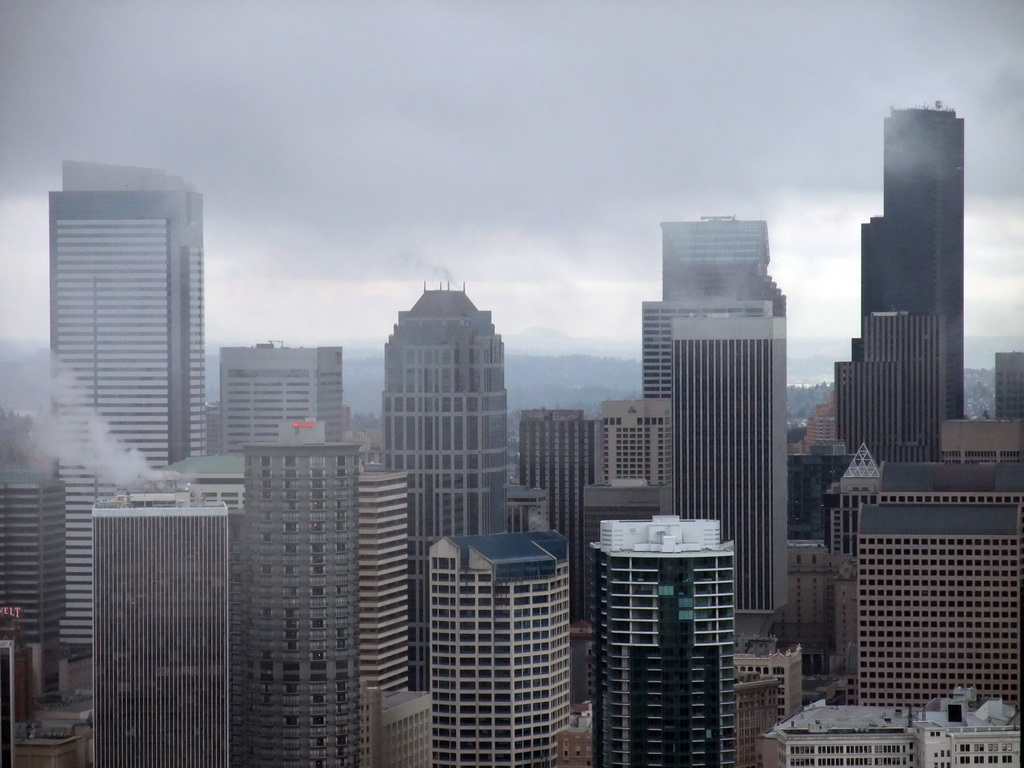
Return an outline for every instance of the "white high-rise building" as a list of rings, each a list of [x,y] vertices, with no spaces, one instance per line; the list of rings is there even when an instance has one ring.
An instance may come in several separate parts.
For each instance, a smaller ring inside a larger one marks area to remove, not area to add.
[[[204,400],[205,385],[202,196],[187,182],[157,170],[65,161],[63,168],[63,191],[50,193],[51,348],[56,361],[55,414],[63,427],[60,476],[67,488],[67,614],[61,629],[64,643],[90,645],[92,637],[92,573],[91,514],[93,502],[138,477],[144,466],[161,467],[205,451]]]
[[[568,725],[570,704],[569,655],[569,569],[567,540],[555,530],[443,538],[430,548],[431,650],[431,691],[433,698],[433,765],[437,768],[531,768],[553,765],[557,733]]]
[[[408,688],[408,507],[408,479],[406,473],[385,471],[380,465],[364,464],[358,476],[359,630],[360,678],[365,685],[387,691]]]

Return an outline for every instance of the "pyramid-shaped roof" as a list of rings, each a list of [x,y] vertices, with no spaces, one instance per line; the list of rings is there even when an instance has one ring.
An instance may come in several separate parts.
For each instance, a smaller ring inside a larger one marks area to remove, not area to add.
[[[844,478],[879,478],[880,474],[877,466],[866,445],[862,443],[849,467],[844,474]]]
[[[447,318],[471,317],[479,312],[464,290],[425,290],[421,297],[408,312],[409,317]]]

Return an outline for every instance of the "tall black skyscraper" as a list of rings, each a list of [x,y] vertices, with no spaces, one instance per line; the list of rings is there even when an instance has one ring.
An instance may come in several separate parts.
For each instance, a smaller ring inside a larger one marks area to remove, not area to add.
[[[946,372],[945,419],[963,418],[964,143],[964,124],[954,111],[936,103],[935,108],[893,110],[884,125],[883,215],[862,226],[862,284],[861,305],[862,325],[875,312],[904,312],[914,315],[941,315],[946,334]]]
[[[963,307],[964,121],[937,103],[934,109],[893,110],[884,128],[884,215],[862,226],[862,278],[861,337],[853,341],[852,362],[836,363],[837,431],[848,446],[866,444],[878,461],[937,461],[939,457],[939,431],[942,420],[963,418]]]

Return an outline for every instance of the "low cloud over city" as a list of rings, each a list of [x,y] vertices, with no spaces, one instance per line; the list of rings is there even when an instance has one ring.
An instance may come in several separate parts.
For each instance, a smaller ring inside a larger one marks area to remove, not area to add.
[[[968,335],[1006,334],[1021,318],[1024,281],[1006,267],[1020,263],[1024,233],[1024,166],[1006,160],[1024,131],[1024,9],[1012,2],[952,3],[870,3],[838,8],[814,4],[566,3],[196,4],[7,2],[0,10],[0,85],[5,105],[0,121],[0,260],[6,277],[0,290],[0,318],[6,338],[45,345],[47,337],[47,191],[60,189],[60,161],[71,159],[162,168],[191,180],[205,197],[208,339],[228,344],[283,337],[297,344],[387,337],[397,309],[412,304],[424,284],[465,283],[506,335],[541,326],[572,335],[639,339],[639,301],[659,298],[660,222],[721,214],[769,221],[773,274],[790,298],[790,336],[849,337],[857,332],[860,224],[881,211],[882,121],[891,108],[944,102],[966,122],[966,314]]]

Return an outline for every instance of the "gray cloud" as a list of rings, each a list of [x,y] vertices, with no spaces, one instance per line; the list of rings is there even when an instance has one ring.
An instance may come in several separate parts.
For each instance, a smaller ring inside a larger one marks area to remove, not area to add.
[[[658,268],[658,221],[726,213],[754,219],[793,196],[877,195],[880,213],[882,119],[891,107],[943,100],[967,120],[969,194],[980,198],[1021,195],[1024,164],[1006,163],[1006,151],[1024,135],[1024,7],[1015,2],[933,2],[830,4],[807,2],[765,3],[265,3],[0,2],[0,176],[5,194],[40,195],[59,186],[60,159],[72,158],[160,167],[190,177],[205,194],[207,231],[240,250],[252,270],[337,279],[472,280],[497,269],[559,273],[549,256],[536,264],[471,246],[521,233],[565,249],[569,269],[586,253],[588,269],[613,278]],[[436,255],[430,245],[465,242],[464,251]]]

